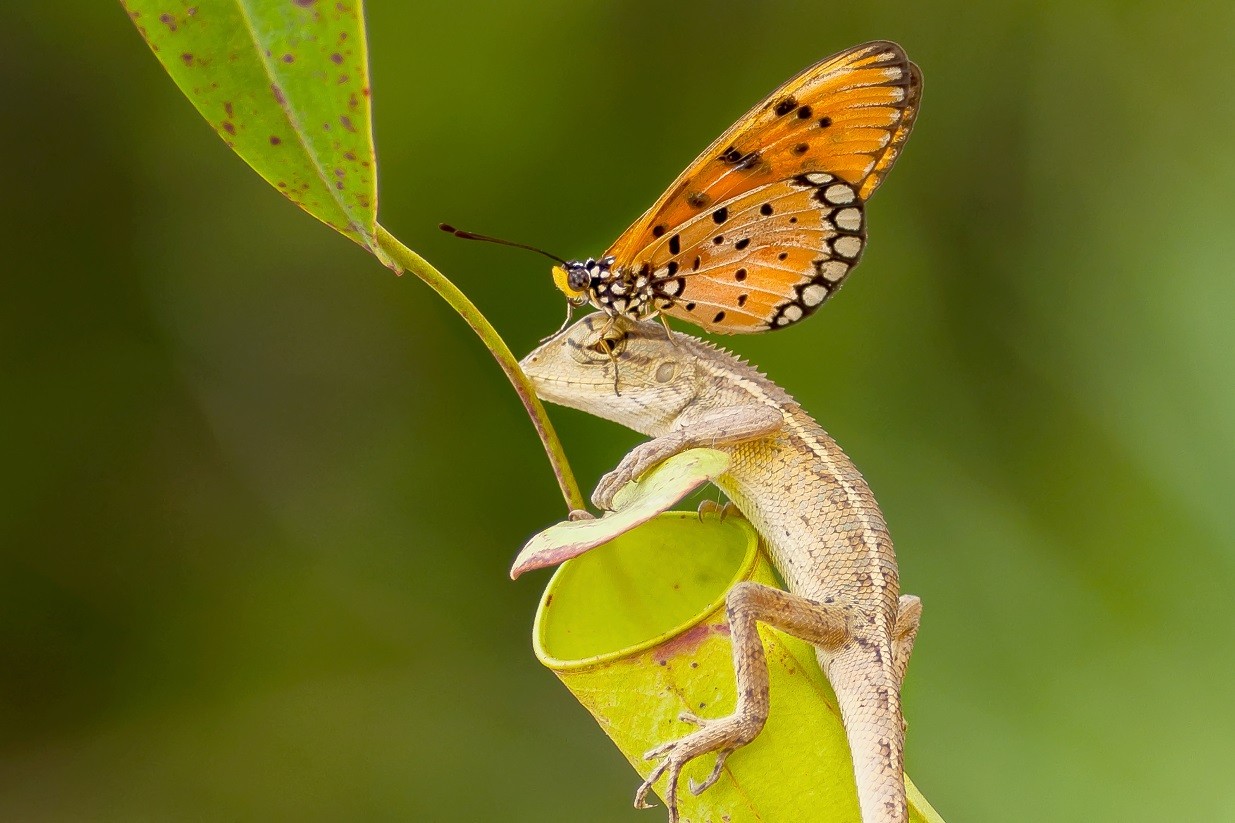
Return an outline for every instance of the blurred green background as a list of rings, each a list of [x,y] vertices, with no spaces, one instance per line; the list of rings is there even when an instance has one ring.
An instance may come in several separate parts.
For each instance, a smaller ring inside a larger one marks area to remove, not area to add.
[[[698,151],[760,97],[813,60],[872,37],[898,40],[925,71],[923,113],[901,161],[870,206],[871,245],[858,275],[818,319],[781,333],[726,341],[798,396],[854,457],[879,496],[897,541],[905,590],[922,596],[926,612],[907,686],[909,772],[947,820],[1235,820],[1233,664],[1235,565],[1235,276],[1235,96],[1235,9],[1228,3],[583,3],[454,3],[371,2],[369,16],[383,223],[464,287],[520,353],[559,324],[563,308],[540,258],[452,239],[433,228],[440,219],[577,256],[600,253]],[[505,570],[523,539],[564,512],[534,432],[496,366],[462,322],[413,277],[395,278],[354,245],[288,204],[224,146],[165,75],[116,3],[78,0],[0,8],[0,233],[5,271],[0,291],[0,820],[241,820],[656,821],[664,814],[628,808],[638,778],[530,650],[530,621],[547,573],[510,583]],[[640,438],[614,425],[555,409],[571,459],[587,489]]]

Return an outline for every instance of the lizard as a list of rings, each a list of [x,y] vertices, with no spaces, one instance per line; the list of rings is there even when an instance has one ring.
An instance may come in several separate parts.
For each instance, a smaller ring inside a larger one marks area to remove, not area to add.
[[[667,773],[665,797],[670,823],[678,823],[678,783],[682,766],[694,759],[715,752],[715,766],[707,780],[689,787],[697,795],[719,779],[727,756],[757,737],[769,715],[768,668],[756,625],[760,621],[811,643],[837,697],[852,756],[863,823],[903,823],[909,819],[904,782],[904,727],[899,693],[922,613],[920,598],[899,594],[899,575],[888,529],[868,484],[835,442],[788,393],[744,361],[697,338],[672,331],[653,322],[609,317],[598,311],[528,354],[520,363],[542,399],[597,415],[650,436],[601,479],[591,499],[600,510],[611,510],[614,493],[654,465],[683,450],[703,446],[727,451],[732,462],[714,482],[763,537],[771,560],[785,582],[787,591],[744,580],[725,594],[737,689],[736,711],[716,720],[683,713],[680,717],[698,730],[649,750],[644,759],[659,761],[636,794],[635,807],[648,808],[646,797],[654,782]]]

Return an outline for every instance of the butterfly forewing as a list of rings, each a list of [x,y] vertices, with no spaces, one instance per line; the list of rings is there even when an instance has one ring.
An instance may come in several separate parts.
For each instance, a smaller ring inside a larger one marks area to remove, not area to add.
[[[864,201],[882,181],[912,126],[920,93],[920,76],[898,45],[877,41],[848,50],[806,69],[752,109],[691,164],[660,200],[610,247],[618,270],[650,272],[656,305],[664,312],[719,332],[744,333],[784,327],[810,314],[835,291],[857,261],[865,243]]]

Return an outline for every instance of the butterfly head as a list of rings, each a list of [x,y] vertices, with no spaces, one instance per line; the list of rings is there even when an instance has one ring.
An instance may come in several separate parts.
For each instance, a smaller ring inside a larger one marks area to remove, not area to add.
[[[573,306],[581,306],[591,300],[597,288],[609,275],[610,269],[614,261],[613,257],[606,257],[599,260],[589,258],[583,261],[573,260],[553,267],[552,271],[554,283]]]

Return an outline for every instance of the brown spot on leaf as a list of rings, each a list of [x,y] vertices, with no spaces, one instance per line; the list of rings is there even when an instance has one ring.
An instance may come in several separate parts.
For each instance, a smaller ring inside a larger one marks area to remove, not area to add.
[[[285,63],[290,63],[294,62],[294,56],[289,53],[282,55],[282,61]]]
[[[269,141],[272,146],[276,146],[281,144],[281,138],[275,135],[270,135]]]
[[[347,116],[339,116],[340,123],[344,128],[350,132],[355,132],[356,130],[351,121]]]
[[[234,108],[233,103],[229,101],[225,101],[223,105],[227,118],[232,118],[234,114]]]
[[[222,124],[222,128],[228,133],[234,135],[236,131],[234,124],[229,121],[224,121]]]
[[[178,30],[174,16],[169,13],[163,13],[159,18],[160,22],[165,24],[172,33]]]
[[[343,58],[341,54],[337,53],[333,53],[330,57],[331,61],[336,64],[340,64],[343,62]]]
[[[316,0],[293,0],[293,3],[298,6],[308,8],[306,7],[310,7],[316,3]]]
[[[192,66],[194,61],[194,56],[190,53],[186,52],[181,55],[182,60],[186,66]]]
[[[279,105],[282,106],[286,105],[286,99],[280,87],[276,84],[271,84],[271,90],[274,98]]]

